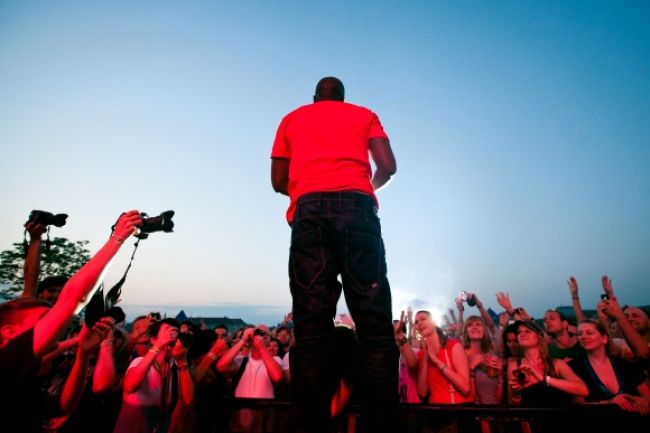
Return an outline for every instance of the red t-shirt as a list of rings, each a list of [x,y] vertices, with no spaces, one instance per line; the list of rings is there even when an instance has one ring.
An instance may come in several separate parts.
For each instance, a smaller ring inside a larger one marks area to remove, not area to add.
[[[288,190],[291,201],[287,214],[287,221],[292,221],[298,197],[311,192],[355,190],[368,194],[376,200],[371,182],[372,171],[370,166],[368,143],[370,138],[387,138],[382,126],[376,114],[366,108],[339,101],[322,101],[303,106],[288,114],[279,125],[271,154],[271,158],[284,158],[290,160]]]

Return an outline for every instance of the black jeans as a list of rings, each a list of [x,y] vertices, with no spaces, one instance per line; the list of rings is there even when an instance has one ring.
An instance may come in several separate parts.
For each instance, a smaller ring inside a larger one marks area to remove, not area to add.
[[[332,346],[333,321],[338,300],[343,288],[346,303],[356,325],[357,347],[357,366],[353,387],[354,393],[361,406],[360,430],[366,432],[395,432],[398,406],[398,362],[399,354],[394,341],[390,289],[386,274],[385,254],[380,225],[372,198],[364,194],[343,191],[307,194],[299,199],[293,221],[289,264],[290,286],[293,299],[293,315],[296,346],[291,350],[290,363],[294,410],[295,431],[314,432],[329,432],[331,398],[339,380],[332,361],[349,355]]]

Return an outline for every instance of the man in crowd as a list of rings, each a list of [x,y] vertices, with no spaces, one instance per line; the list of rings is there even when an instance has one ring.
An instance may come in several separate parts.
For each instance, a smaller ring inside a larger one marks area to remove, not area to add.
[[[357,326],[360,370],[359,385],[361,408],[361,430],[367,432],[392,432],[396,430],[398,353],[394,343],[392,324],[391,297],[380,225],[376,212],[378,205],[375,192],[387,183],[396,170],[396,164],[388,138],[376,114],[366,108],[344,102],[345,87],[338,78],[326,77],[318,82],[312,104],[302,106],[285,116],[278,128],[272,151],[272,184],[275,191],[291,197],[286,219],[292,228],[289,264],[290,287],[293,299],[293,314],[295,345],[291,350],[291,372],[294,407],[293,430],[301,432],[328,432],[330,428],[330,399],[335,385],[331,375],[331,346],[337,302],[341,293],[340,275],[348,307]],[[369,153],[377,169],[372,174]]]

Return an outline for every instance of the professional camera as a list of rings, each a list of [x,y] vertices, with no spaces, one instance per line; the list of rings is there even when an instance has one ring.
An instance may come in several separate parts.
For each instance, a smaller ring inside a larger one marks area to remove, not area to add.
[[[46,211],[36,210],[32,210],[29,216],[28,223],[31,222],[38,224],[49,225],[53,225],[57,227],[62,227],[66,224],[67,214],[57,214],[55,215],[51,213]]]
[[[138,239],[146,239],[150,233],[161,231],[168,233],[173,231],[174,223],[172,219],[175,213],[173,210],[168,210],[155,217],[150,217],[145,213],[141,213],[142,220],[142,224],[139,228],[141,232],[135,235]]]

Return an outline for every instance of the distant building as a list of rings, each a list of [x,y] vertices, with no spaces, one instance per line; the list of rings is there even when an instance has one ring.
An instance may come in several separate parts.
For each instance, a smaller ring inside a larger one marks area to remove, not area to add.
[[[217,317],[187,317],[186,313],[182,309],[175,318],[177,321],[182,322],[188,320],[197,325],[203,322],[207,328],[212,329],[218,325],[225,325],[228,329],[231,334],[235,332],[238,329],[248,324],[239,318]]]

